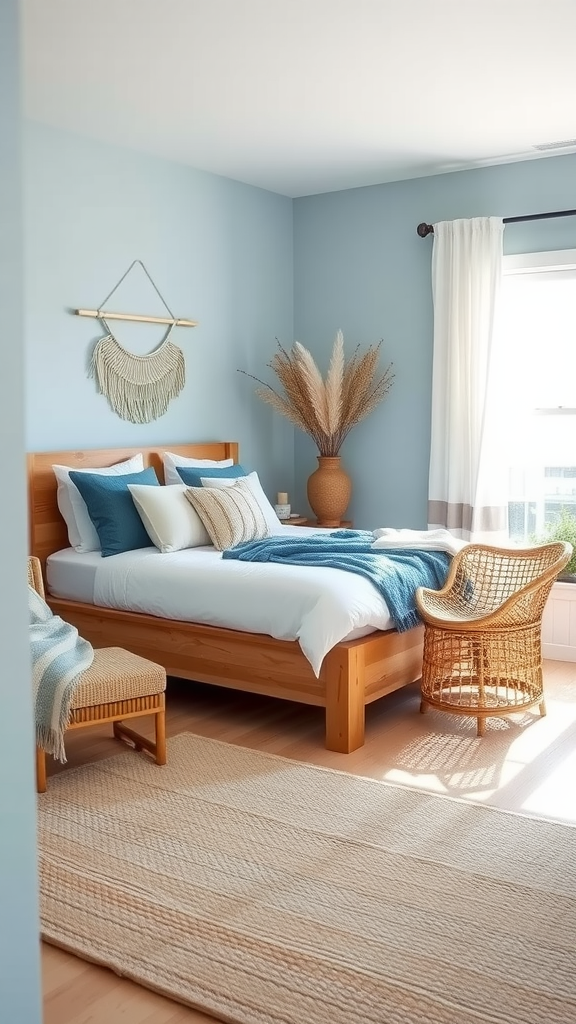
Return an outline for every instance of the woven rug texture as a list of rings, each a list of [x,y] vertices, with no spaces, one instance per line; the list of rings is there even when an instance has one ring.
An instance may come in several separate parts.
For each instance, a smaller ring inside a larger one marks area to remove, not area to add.
[[[38,801],[42,935],[46,940],[230,1024],[549,1024],[573,1024],[576,1020],[576,829],[389,785],[184,733],[169,741],[167,766],[161,767],[132,751],[57,775]]]

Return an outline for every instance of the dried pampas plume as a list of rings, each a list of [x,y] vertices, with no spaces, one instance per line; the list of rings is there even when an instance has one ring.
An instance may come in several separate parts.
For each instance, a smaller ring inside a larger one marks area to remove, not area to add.
[[[357,346],[349,362],[345,360],[343,335],[339,329],[336,336],[327,375],[325,381],[310,351],[297,341],[289,352],[278,342],[278,350],[268,365],[275,373],[283,389],[280,393],[260,379],[243,371],[260,385],[256,391],[257,395],[282,415],[312,437],[321,456],[337,456],[349,431],[372,411],[388,394],[394,378],[391,363],[381,375],[377,375],[379,353],[382,342],[371,346],[361,355]]]

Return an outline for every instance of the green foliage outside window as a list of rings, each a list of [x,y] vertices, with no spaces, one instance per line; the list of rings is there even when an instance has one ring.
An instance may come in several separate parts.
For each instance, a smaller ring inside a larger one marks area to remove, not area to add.
[[[561,575],[567,575],[576,574],[576,515],[567,508],[563,506],[552,522],[546,526],[544,534],[538,541],[538,543],[545,543],[557,541],[564,541],[572,544],[573,550],[573,555],[563,571]]]

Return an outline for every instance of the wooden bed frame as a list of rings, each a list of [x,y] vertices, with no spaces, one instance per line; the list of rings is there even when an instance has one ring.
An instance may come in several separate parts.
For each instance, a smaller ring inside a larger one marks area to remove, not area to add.
[[[281,641],[269,636],[99,607],[90,604],[47,597],[52,610],[74,625],[95,647],[120,646],[163,665],[169,675],[282,698],[326,708],[326,748],[347,754],[364,744],[365,705],[420,678],[422,665],[423,626],[401,634],[394,630],[375,632],[361,639],[339,643],[324,657],[320,677],[316,678],[297,641]],[[69,546],[66,526],[56,504],[57,483],[51,465],[62,464],[76,469],[109,466],[142,452],[145,466],[153,466],[162,481],[162,452],[168,450],[185,457],[238,460],[238,444],[231,441],[198,444],[33,453],[28,455],[30,553],[40,558],[45,577],[45,561],[51,553]]]

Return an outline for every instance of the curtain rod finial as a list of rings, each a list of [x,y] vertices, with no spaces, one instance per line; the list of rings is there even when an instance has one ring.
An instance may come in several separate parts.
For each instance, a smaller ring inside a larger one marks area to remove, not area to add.
[[[433,225],[422,222],[417,227],[417,234],[422,238],[434,233],[434,229]]]

